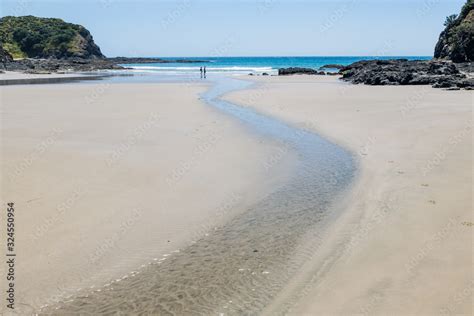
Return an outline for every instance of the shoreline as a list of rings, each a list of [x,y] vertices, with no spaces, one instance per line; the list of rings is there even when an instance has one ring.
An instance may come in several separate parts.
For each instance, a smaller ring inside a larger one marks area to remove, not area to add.
[[[351,150],[359,157],[360,172],[347,203],[348,207],[324,237],[324,245],[294,280],[292,292],[290,285],[265,311],[270,314],[284,310],[291,314],[348,314],[356,312],[365,313],[437,313],[453,304],[453,296],[467,286],[472,274],[470,268],[472,229],[462,223],[472,222],[470,191],[471,175],[461,170],[472,170],[472,143],[468,141],[473,129],[468,118],[473,116],[469,105],[472,95],[469,91],[445,91],[428,87],[376,87],[356,85],[341,85],[333,78],[317,78],[305,76],[286,77],[254,78],[260,84],[255,89],[229,94],[226,99],[244,106],[250,106],[263,113],[299,125],[314,117],[319,118],[315,131]],[[459,141],[444,154],[445,158],[433,163],[440,146],[446,146],[453,136]],[[470,300],[463,300],[455,307],[458,312],[470,313]],[[432,126],[435,121],[436,129],[433,136],[423,133],[423,126]],[[439,265],[447,255],[455,260]],[[407,295],[414,297],[415,301],[408,301]],[[434,246],[428,246],[432,237]],[[418,259],[419,253],[428,252]],[[436,271],[436,278],[429,277]],[[430,221],[423,220],[426,215]],[[415,166],[410,162],[415,159]]]
[[[472,62],[454,62],[444,59],[427,59],[421,55],[419,60],[412,56],[398,57],[394,56],[374,58],[369,56],[363,57],[353,56],[346,60],[341,56],[340,64],[334,63],[321,63],[322,59],[332,57],[320,57],[319,64],[307,65],[303,67],[294,67],[288,60],[286,65],[273,64],[268,61],[255,67],[259,62],[227,65],[229,70],[235,70],[240,67],[250,75],[262,75],[266,76],[270,74],[291,75],[305,74],[310,75],[342,75],[342,80],[358,84],[362,83],[377,86],[393,85],[412,86],[431,85],[435,88],[441,88],[451,90],[474,90],[474,80]],[[128,58],[124,57],[110,58],[82,58],[59,59],[29,59],[9,61],[7,57],[3,64],[4,70],[29,72],[39,74],[45,73],[72,72],[127,70],[140,69],[153,70],[155,64],[174,64],[170,69],[189,68],[181,65],[186,64],[194,64],[196,74],[200,67],[207,66],[209,71],[213,70],[212,63],[208,60],[195,60],[187,59],[166,60],[158,58]],[[222,66],[215,68],[221,70],[226,68],[225,61]],[[11,82],[7,81],[3,84],[16,84],[16,81]],[[166,69],[168,66],[155,68]],[[293,57],[287,57],[290,61]],[[319,57],[309,57],[317,59]]]
[[[114,75],[112,74],[99,73],[94,71],[86,72],[78,72],[58,73],[30,74],[21,72],[13,71],[6,71],[0,74],[0,86],[24,85],[41,84],[73,83],[74,82],[79,81],[100,80],[108,77]]]

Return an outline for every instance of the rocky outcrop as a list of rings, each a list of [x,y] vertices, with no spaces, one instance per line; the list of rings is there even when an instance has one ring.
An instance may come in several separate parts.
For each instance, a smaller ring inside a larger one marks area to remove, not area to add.
[[[278,75],[291,75],[300,74],[317,75],[326,74],[323,72],[318,72],[317,70],[310,68],[291,67],[289,68],[282,68],[278,70]]]
[[[313,75],[318,73],[318,71],[310,68],[292,67],[288,67],[290,68],[282,68],[278,70],[278,75],[287,75],[304,74],[308,74]]]
[[[13,60],[12,56],[7,52],[4,50],[2,45],[0,43],[0,70],[6,70],[6,67],[7,63],[12,62]]]
[[[97,58],[86,59],[84,58],[74,58],[60,59],[50,58],[46,59],[32,58],[28,58],[16,60],[12,60],[10,55],[10,59],[4,63],[4,69],[12,71],[18,71],[32,73],[59,72],[74,72],[83,71],[126,69],[119,64],[127,64],[166,63],[190,63],[205,62],[207,61],[188,60],[182,59],[178,60],[174,60],[155,58],[147,58],[135,57]]]
[[[12,61],[6,63],[6,70],[13,71],[18,71],[28,73],[43,73],[66,72],[77,72],[101,70],[112,69],[124,69],[124,68],[106,59],[97,59],[69,58],[67,59],[24,59]]]
[[[319,68],[320,70],[325,69],[341,69],[345,67],[344,65],[336,64],[326,64]]]
[[[86,59],[95,58],[105,58],[99,47],[95,43],[91,34],[84,26],[68,23],[56,18],[43,18],[32,16],[21,16],[19,17],[7,16],[0,19],[0,40],[3,44],[3,48],[15,58],[53,58],[57,59],[72,58],[82,58]]]
[[[446,28],[440,35],[439,40],[435,48],[434,57],[438,59],[452,60],[454,62],[474,62],[474,0],[468,0],[462,9],[459,16],[451,16],[447,18],[445,24]]]
[[[32,73],[73,72],[103,70],[126,69],[119,64],[129,64],[138,63],[142,64],[151,63],[187,63],[204,62],[206,61],[186,60],[165,60],[157,58],[136,58],[118,57],[116,58],[92,58],[88,59],[82,58],[74,58],[60,59],[50,58],[46,59],[32,58],[13,60],[11,58],[4,63],[4,69],[12,71],[18,71]]]
[[[441,34],[435,49],[435,59],[431,61],[386,60],[374,60],[357,62],[341,69],[342,79],[356,84],[361,83],[372,85],[431,85],[436,88],[446,88],[451,90],[462,89],[474,89],[474,71],[473,67],[474,51],[474,0],[468,0],[462,9],[460,15],[448,17],[445,24],[446,28]]]
[[[65,57],[91,58],[103,58],[105,57],[102,53],[98,45],[94,41],[92,36],[88,30],[82,26],[78,26],[78,32],[75,36],[72,42],[72,46],[66,53]]]
[[[405,59],[397,60],[374,60],[357,62],[341,69],[342,79],[357,84],[362,83],[370,85],[431,85],[437,88],[448,88],[452,87],[467,88],[474,87],[472,77],[472,70],[470,64],[462,64],[458,65],[454,63],[446,61],[409,61]]]

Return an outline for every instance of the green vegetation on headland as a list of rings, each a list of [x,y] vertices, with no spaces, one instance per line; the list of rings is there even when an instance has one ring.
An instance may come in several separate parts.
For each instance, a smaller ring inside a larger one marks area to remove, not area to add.
[[[21,71],[31,73],[45,73],[65,71],[87,71],[107,69],[124,69],[120,64],[135,63],[194,63],[207,62],[202,60],[191,60],[181,59],[175,60],[155,58],[130,58],[124,57],[106,58],[101,52],[100,48],[95,44],[92,36],[86,28],[80,25],[68,23],[56,18],[43,18],[31,16],[14,17],[8,16],[0,19],[0,71],[4,70]]]
[[[446,26],[445,30],[441,33],[440,37],[435,49],[434,58],[447,59],[457,62],[470,62],[474,61],[474,0],[467,0],[466,4],[463,7],[459,16],[451,15],[447,17],[444,25]]]
[[[82,26],[65,22],[63,20],[55,18],[43,18],[31,16],[24,16],[18,17],[8,16],[0,19],[0,41],[5,51],[6,51],[15,58],[68,58],[72,57],[89,58],[104,58],[99,48],[94,42],[92,36],[88,30]]]

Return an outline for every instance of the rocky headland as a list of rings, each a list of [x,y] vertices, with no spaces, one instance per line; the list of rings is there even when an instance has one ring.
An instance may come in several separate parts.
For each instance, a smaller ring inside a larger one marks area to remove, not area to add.
[[[440,35],[439,40],[435,47],[434,56],[435,59],[439,59],[450,60],[456,63],[470,62],[474,62],[474,0],[468,0],[461,10],[460,14],[448,16],[445,23],[445,29]]]
[[[45,59],[43,58],[60,59],[74,58],[93,59],[100,59],[105,57],[96,43],[95,43],[91,34],[86,28],[80,25],[69,23],[57,18],[43,18],[32,16],[22,16],[18,17],[10,16],[0,18],[0,41],[4,50],[8,52],[14,59],[34,58]]]
[[[474,57],[474,0],[468,0],[461,10],[461,14],[448,16],[445,23],[445,29],[441,34],[435,48],[434,59],[429,61],[385,60],[360,61],[343,68],[340,71],[343,80],[358,84],[362,83],[370,85],[431,85],[436,88],[448,88],[453,90],[460,89],[474,89],[474,69],[473,65]]]
[[[143,63],[197,63],[206,61],[181,59],[175,60],[156,58],[140,58],[120,57],[108,58],[104,56],[99,47],[95,42],[90,32],[83,26],[66,22],[60,19],[52,18],[43,18],[31,16],[24,16],[18,17],[8,16],[0,19],[0,70],[18,71],[28,73],[42,73],[75,72],[114,69],[125,69],[121,64]]]
[[[441,34],[435,48],[433,60],[408,60],[404,59],[384,60],[370,60],[360,61],[347,66],[335,65],[325,65],[319,69],[338,68],[343,80],[356,84],[381,85],[431,85],[436,88],[447,88],[452,90],[463,89],[474,89],[474,0],[468,0],[461,10],[461,14],[448,16],[445,23],[445,29]],[[303,74],[310,74],[314,75],[329,74],[308,68],[287,68],[278,70],[280,75]]]

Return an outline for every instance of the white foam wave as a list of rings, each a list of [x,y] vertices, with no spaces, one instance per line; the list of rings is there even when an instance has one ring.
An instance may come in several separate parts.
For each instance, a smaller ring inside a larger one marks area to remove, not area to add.
[[[191,67],[177,67],[155,66],[127,66],[130,68],[137,71],[152,72],[199,72],[201,66]],[[234,66],[230,67],[206,67],[207,72],[272,72],[274,69],[271,67],[249,67]]]

